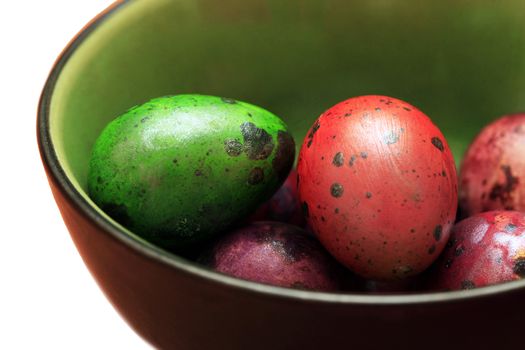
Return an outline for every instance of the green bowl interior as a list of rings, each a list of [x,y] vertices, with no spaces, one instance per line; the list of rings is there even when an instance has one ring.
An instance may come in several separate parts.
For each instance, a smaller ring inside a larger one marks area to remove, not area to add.
[[[111,13],[81,42],[62,69],[52,94],[49,116],[51,139],[61,165],[77,190],[88,200],[86,193],[87,168],[93,143],[104,125],[130,107],[158,96],[182,93],[198,93],[231,97],[253,103],[273,111],[287,122],[299,146],[310,125],[320,113],[341,100],[362,94],[383,94],[406,100],[427,113],[445,134],[458,162],[470,141],[484,124],[502,114],[525,110],[525,2],[520,0],[495,2],[487,0],[471,1],[446,0],[429,2],[384,0],[370,1],[326,0],[253,0],[248,2],[240,0],[137,0],[127,2]]]

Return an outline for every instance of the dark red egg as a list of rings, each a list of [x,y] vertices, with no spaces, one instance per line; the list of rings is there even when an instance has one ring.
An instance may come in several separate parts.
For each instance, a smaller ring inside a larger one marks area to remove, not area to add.
[[[305,225],[305,220],[302,211],[297,189],[297,174],[296,170],[292,170],[283,184],[279,189],[269,200],[262,204],[250,218],[249,221],[275,221],[287,223],[302,227]]]
[[[525,113],[505,116],[488,125],[482,130],[469,147],[461,166],[460,173],[460,205],[464,218],[483,211],[496,210],[512,210],[525,211]]]
[[[513,211],[492,211],[477,214],[459,222],[453,228],[449,242],[443,254],[436,264],[429,283],[432,289],[445,290],[451,290],[468,289],[520,279],[525,277],[525,213]]]
[[[255,222],[241,228],[221,238],[210,251],[205,253],[200,261],[214,270],[235,277],[261,283],[290,288],[323,291],[339,291],[343,286],[343,269],[331,256],[326,253],[320,244],[303,230],[295,226],[277,222]]]
[[[299,195],[308,223],[324,246],[337,260],[356,273],[368,279],[381,280],[403,279],[417,274],[424,270],[435,260],[446,244],[457,211],[457,181],[454,159],[444,136],[425,114],[413,106],[400,100],[384,96],[363,96],[346,100],[330,108],[317,119],[308,133],[301,148],[298,164],[298,181]]]

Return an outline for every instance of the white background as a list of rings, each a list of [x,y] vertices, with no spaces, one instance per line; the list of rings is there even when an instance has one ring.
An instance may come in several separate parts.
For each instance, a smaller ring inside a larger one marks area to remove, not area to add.
[[[147,349],[151,348],[130,329],[105,298],[85,267],[66,230],[49,189],[38,151],[36,140],[36,112],[39,96],[48,74],[56,58],[69,41],[88,21],[110,4],[111,0],[44,0],[18,1],[0,0],[0,200],[0,345],[0,349]]]

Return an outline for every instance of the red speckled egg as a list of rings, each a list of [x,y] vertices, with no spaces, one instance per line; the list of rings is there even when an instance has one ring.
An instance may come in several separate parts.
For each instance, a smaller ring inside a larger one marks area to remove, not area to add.
[[[490,211],[492,212],[479,213],[460,222],[454,226],[449,242],[442,256],[436,264],[430,283],[431,287],[435,289],[450,290],[468,289],[520,279],[525,277],[525,213],[513,211]]]
[[[326,253],[320,244],[303,230],[295,226],[277,222],[256,222],[240,228],[220,239],[209,252],[205,253],[199,260],[214,270],[232,276],[256,282],[278,286],[291,288],[324,291],[337,291],[343,287],[343,270],[340,266],[331,256]]]
[[[346,100],[332,107],[318,118],[308,133],[301,148],[298,164],[298,181],[299,195],[308,223],[326,249],[340,262],[356,273],[366,278],[378,280],[400,279],[415,275],[427,268],[437,257],[447,242],[457,209],[457,181],[454,159],[443,135],[427,116],[412,105],[397,99],[383,96],[363,96]]]
[[[469,147],[461,166],[460,173],[460,203],[462,214],[466,217],[480,212],[492,210],[512,210],[525,211],[525,156],[525,114],[515,114],[502,117],[484,128]]]
[[[259,207],[256,211],[249,219],[249,221],[275,221],[287,223],[302,227],[305,225],[305,220],[302,212],[297,190],[297,174],[296,170],[291,170],[285,182],[273,196]]]

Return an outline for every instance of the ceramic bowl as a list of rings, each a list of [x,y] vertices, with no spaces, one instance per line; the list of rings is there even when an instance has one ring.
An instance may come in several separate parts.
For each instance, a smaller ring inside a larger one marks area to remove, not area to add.
[[[192,262],[144,242],[102,212],[86,195],[87,168],[92,145],[105,124],[128,108],[158,96],[181,93],[198,93],[233,97],[263,106],[284,118],[298,141],[320,113],[342,99],[365,94],[382,94],[404,99],[426,112],[444,132],[458,162],[471,139],[484,124],[502,114],[525,109],[525,9],[524,1],[442,1],[252,0],[135,0],[118,2],[90,22],[63,51],[52,70],[43,91],[38,114],[38,142],[49,182],[61,213],[82,258],[106,296],[135,331],[156,347],[180,349],[328,349],[340,347],[358,349],[428,349],[519,347],[522,343],[522,321],[525,314],[525,280],[467,291],[397,295],[331,294],[287,289],[252,283],[211,272]]]

